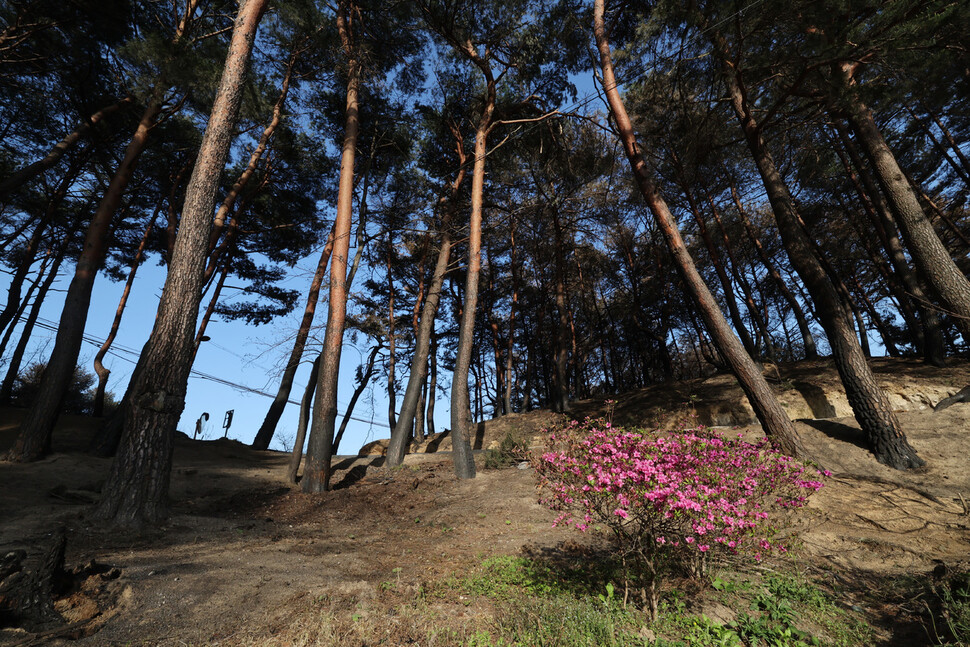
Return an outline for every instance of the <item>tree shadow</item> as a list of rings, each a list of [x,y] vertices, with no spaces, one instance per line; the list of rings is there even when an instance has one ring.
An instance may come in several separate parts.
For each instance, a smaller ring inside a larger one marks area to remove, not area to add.
[[[862,432],[858,429],[849,425],[831,420],[814,420],[804,419],[799,421],[821,432],[827,436],[835,440],[851,444],[868,451]]]
[[[353,465],[354,462],[360,459],[357,457],[352,457],[344,460],[333,466],[332,471],[347,469],[347,471],[343,478],[330,489],[337,490],[347,488],[357,483],[365,477],[369,469],[383,466],[385,462],[385,457],[381,456],[375,456],[366,462]]]
[[[472,443],[472,449],[481,450],[483,447],[485,432],[485,423],[480,421],[477,425],[474,439]]]
[[[440,445],[446,437],[450,437],[450,430],[446,429],[437,435],[427,442],[427,447],[426,452],[430,453],[438,451]]]
[[[829,401],[823,389],[815,385],[805,382],[797,381],[793,381],[792,385],[801,395],[810,408],[814,418],[831,418],[838,417],[835,408]]]

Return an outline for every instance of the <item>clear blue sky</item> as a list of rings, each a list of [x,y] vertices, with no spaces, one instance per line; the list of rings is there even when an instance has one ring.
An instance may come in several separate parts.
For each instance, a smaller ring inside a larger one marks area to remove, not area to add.
[[[293,314],[255,328],[242,322],[224,322],[214,316],[206,331],[211,340],[202,343],[188,386],[186,405],[178,429],[192,435],[196,419],[205,411],[211,416],[202,428],[207,438],[222,437],[225,411],[235,410],[228,437],[250,443],[264,418],[272,399],[256,393],[206,379],[198,374],[209,375],[241,386],[275,396],[280,374],[292,348],[292,340],[303,313],[306,298],[302,295]],[[104,363],[111,372],[108,388],[119,400],[124,392],[138,353],[150,333],[165,277],[164,268],[157,266],[157,256],[151,258],[139,269],[118,335]],[[93,373],[93,357],[109,331],[124,284],[113,282],[100,274],[95,285],[85,332],[86,339],[97,340],[97,345],[85,341],[78,364]],[[387,400],[384,381],[378,378],[373,382],[372,395],[365,393],[357,404],[353,417],[376,421],[374,425],[351,420],[340,453],[355,453],[361,445],[372,440],[389,436],[386,419]],[[356,366],[362,362],[367,349],[354,348],[346,334],[342,358],[338,411],[342,415],[353,391]],[[73,272],[73,265],[56,280],[40,314],[41,321],[56,325],[60,317],[64,294]],[[314,254],[297,264],[281,284],[304,295],[309,286],[317,260]],[[54,332],[37,326],[23,366],[46,360],[53,346]],[[298,405],[287,405],[271,448],[281,449],[280,439],[288,437],[292,443],[297,427]],[[315,354],[306,353],[305,361],[298,373],[290,399],[299,402],[309,375],[309,362]],[[313,323],[321,329],[326,320],[327,304],[324,292]],[[0,278],[0,294],[5,294],[10,278],[4,273]],[[223,289],[223,301],[232,299],[237,290]],[[365,272],[363,267],[355,282],[362,283]]]

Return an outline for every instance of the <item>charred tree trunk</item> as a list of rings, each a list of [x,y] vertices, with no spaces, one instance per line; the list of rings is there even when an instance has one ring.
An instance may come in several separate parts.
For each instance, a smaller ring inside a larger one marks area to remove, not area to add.
[[[242,97],[243,83],[257,29],[267,4],[266,0],[246,0],[239,7],[223,73],[187,191],[175,247],[153,330],[148,342],[143,370],[131,388],[133,394],[125,416],[125,426],[118,452],[110,470],[95,515],[109,524],[133,527],[156,523],[168,515],[167,501],[176,426],[182,412],[191,362],[196,320],[198,316],[212,209],[220,176],[225,166]]]
[[[42,557],[32,564],[24,551],[12,551],[6,555],[0,568],[0,617],[14,619],[19,626],[30,631],[37,631],[50,626],[63,623],[64,619],[55,611],[54,598],[58,582],[63,575],[67,537],[66,530],[62,525],[48,536]]]
[[[766,434],[788,454],[798,456],[806,455],[794,426],[772,392],[762,374],[729,327],[707,287],[698,273],[682,239],[674,219],[655,184],[634,134],[633,127],[619,94],[613,68],[604,20],[604,0],[596,0],[594,12],[594,29],[603,75],[603,86],[638,187],[662,232],[690,294],[701,313],[722,354],[731,364],[732,369],[749,400]]]

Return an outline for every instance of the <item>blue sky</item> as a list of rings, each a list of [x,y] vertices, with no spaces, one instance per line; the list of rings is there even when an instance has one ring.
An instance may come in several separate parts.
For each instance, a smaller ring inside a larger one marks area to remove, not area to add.
[[[208,411],[210,418],[203,426],[204,435],[210,439],[223,436],[222,425],[226,411],[235,410],[228,436],[248,444],[252,441],[273,399],[252,391],[276,395],[279,376],[292,348],[292,342],[306,303],[302,295],[298,305],[290,315],[256,328],[240,322],[224,322],[214,316],[207,329],[210,340],[201,345],[188,386],[186,405],[178,429],[191,435],[201,414]],[[104,363],[111,372],[108,387],[119,399],[123,394],[139,351],[150,333],[166,273],[153,256],[139,269],[118,335]],[[86,341],[82,347],[79,364],[91,373],[94,354],[109,331],[124,284],[112,282],[102,274],[96,281],[85,331]],[[361,445],[377,438],[388,437],[386,418],[387,400],[383,381],[377,378],[370,392],[360,399],[354,413],[355,418],[375,421],[374,425],[351,420],[340,453],[355,453]],[[348,333],[342,354],[339,411],[341,417],[353,391],[356,366],[364,360],[367,348],[354,348]],[[73,271],[72,267],[57,279],[42,309],[40,322],[56,326],[63,306],[63,297]],[[281,285],[306,293],[318,258],[313,254],[297,263]],[[54,331],[37,326],[23,366],[46,359],[53,347]],[[288,405],[278,426],[272,449],[282,449],[281,440],[295,436],[299,406]],[[314,355],[308,352],[298,372],[290,400],[299,402],[309,375],[309,362]],[[327,308],[325,290],[314,319],[321,336]],[[0,275],[0,293],[6,293],[10,275]],[[239,388],[207,379],[204,375],[237,384]],[[231,300],[235,290],[227,289],[223,294]],[[356,281],[363,282],[363,270]]]

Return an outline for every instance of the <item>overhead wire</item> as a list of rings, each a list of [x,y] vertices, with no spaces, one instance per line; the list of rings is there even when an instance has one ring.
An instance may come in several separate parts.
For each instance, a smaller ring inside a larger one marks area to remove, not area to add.
[[[612,86],[602,90],[610,90],[620,86],[646,77],[663,63],[671,60],[682,53],[691,40],[719,27],[734,18],[742,15],[767,0],[753,0],[753,1],[714,24],[695,32],[683,42],[676,55],[668,55],[636,67],[616,79]],[[275,396],[259,389],[228,380],[191,368],[190,377],[209,381],[227,386],[238,391],[275,399]],[[587,93],[579,100],[556,111],[566,116],[602,97],[599,89]],[[140,352],[116,343],[108,350],[108,354],[135,365]],[[501,142],[504,143],[514,137],[520,137],[538,128],[542,122],[538,121],[525,125],[519,125]],[[56,333],[58,329],[58,323],[38,317],[35,325]],[[100,348],[105,341],[84,333],[82,340]],[[478,158],[474,157],[456,168],[456,172],[475,163]],[[366,420],[350,415],[351,420],[371,425],[375,424],[374,420]],[[498,149],[498,145],[484,153],[481,157],[486,158]],[[217,345],[218,350],[239,356],[228,349]],[[300,406],[299,402],[287,398],[288,403]]]
[[[208,381],[227,386],[241,392],[248,393],[274,399],[276,396],[256,388],[219,377],[193,368],[190,372],[190,377]],[[136,365],[140,352],[116,343],[106,353],[134,365]],[[38,317],[35,325],[43,329],[57,333],[58,327],[55,322]],[[104,341],[88,334],[82,336],[83,341],[99,348],[103,345]],[[377,424],[375,420],[367,420],[351,415],[348,419],[371,425]],[[287,398],[287,403],[300,406],[300,402]],[[345,407],[345,403],[337,402]]]

